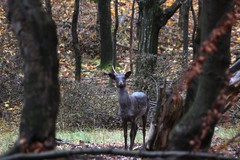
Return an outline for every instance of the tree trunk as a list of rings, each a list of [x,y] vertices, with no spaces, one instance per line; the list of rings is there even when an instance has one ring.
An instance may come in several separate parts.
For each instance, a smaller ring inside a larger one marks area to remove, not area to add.
[[[117,42],[117,33],[119,24],[118,11],[118,0],[115,0],[114,9],[115,7],[115,25],[113,33],[113,41],[112,39],[113,43],[112,42],[113,46],[113,50],[112,61],[112,65],[115,69],[116,68],[117,54],[116,46]],[[113,79],[111,78],[109,78],[109,87],[113,87]],[[115,73],[114,72],[112,67],[111,73]]]
[[[129,51],[130,49],[129,53],[130,65],[130,70],[133,74],[133,57],[132,59],[133,51],[133,23],[134,19],[135,9],[134,7],[135,3],[136,0],[133,0],[132,8],[131,12],[132,11],[131,15],[130,30],[130,37],[129,41],[130,47]]]
[[[152,82],[156,61],[157,63],[158,38],[160,29],[164,26],[167,22],[178,9],[180,7],[183,0],[177,0],[169,7],[164,10],[162,5],[166,1],[156,0],[149,1],[146,0],[142,1],[138,1],[139,7],[138,28],[137,32],[139,42],[138,47],[139,53],[139,57],[137,57],[136,72],[137,80],[135,84],[138,90],[141,90],[147,93],[147,94],[150,99],[153,94],[152,88],[154,88],[152,83],[146,83],[148,82]],[[151,123],[151,127],[149,137],[148,136],[147,148],[151,150],[156,150],[165,149],[168,143],[168,139],[167,138],[170,131],[178,121],[180,117],[182,111],[183,110],[177,107],[180,103],[176,104],[173,99],[168,99],[165,101],[169,103],[161,104],[159,99],[156,109],[155,115]],[[166,110],[160,110],[163,106]],[[162,114],[164,111],[164,117]]]
[[[200,19],[202,7],[202,0],[199,0],[198,3],[198,8],[199,6],[198,13],[198,23],[196,29],[196,36],[193,40],[193,60],[197,58],[198,57],[200,53],[199,49],[200,45],[201,31],[201,26],[200,28],[201,22],[201,17]],[[194,101],[196,94],[198,86],[198,79],[196,76],[192,81],[190,85],[187,90],[186,101],[185,99],[184,109],[183,113],[187,113],[187,112],[192,105],[192,104]],[[193,34],[195,34],[194,32]]]
[[[19,43],[20,50],[24,60],[24,106],[22,112],[20,127],[20,134],[15,146],[14,152],[36,152],[53,149],[55,146],[55,125],[58,111],[59,101],[58,67],[57,46],[57,38],[56,27],[52,19],[43,12],[39,0],[31,1],[33,0],[8,0],[9,12],[9,18],[13,26],[14,31]]]
[[[146,0],[142,1],[138,1],[139,5],[139,9],[138,28],[138,38],[139,42],[138,46],[139,54],[157,54],[158,40],[158,34],[160,30],[163,26],[165,26],[168,21],[179,8],[184,0],[178,0],[174,2],[171,6],[165,9],[163,9],[162,4],[166,1],[157,0],[153,0],[149,1]]]
[[[77,30],[78,19],[79,11],[79,0],[75,0],[74,9],[72,20],[72,40],[73,48],[75,56],[75,80],[79,82],[81,81],[81,68],[82,60],[80,48],[78,37]]]
[[[46,12],[48,13],[51,18],[52,16],[52,12],[51,7],[52,9],[51,2],[50,0],[45,0],[45,4]]]
[[[183,9],[183,23],[182,27],[183,31],[183,47],[182,64],[183,70],[187,67],[188,63],[188,46],[189,40],[188,36],[189,32],[188,30],[189,26],[189,12],[190,4],[190,0],[187,0],[181,8]]]
[[[213,113],[214,105],[217,103],[216,100],[225,83],[224,79],[226,71],[229,65],[230,61],[230,55],[229,51],[230,45],[230,29],[225,36],[221,37],[216,44],[217,51],[211,54],[203,66],[203,73],[199,77],[199,84],[195,99],[191,107],[187,113],[172,131],[170,135],[170,141],[169,148],[175,150],[199,150],[208,149],[211,143],[211,140],[217,120],[217,118],[213,118],[210,122],[206,121],[213,116],[208,114]],[[226,12],[232,10],[232,0],[213,0],[209,1],[205,0],[203,2],[202,20],[201,27],[202,28],[201,41],[202,42],[207,39],[212,30],[216,27],[216,25]]]
[[[183,23],[184,19],[183,21],[184,17],[184,4],[180,7],[179,12],[178,25],[181,30],[183,30]]]
[[[112,63],[115,68],[116,66],[116,58],[117,52],[116,48],[117,40],[117,33],[119,24],[118,11],[118,0],[115,0],[115,6],[114,4],[115,12],[115,25],[113,35],[113,54]]]
[[[150,130],[148,136],[147,145],[147,149],[152,150],[164,150],[167,148],[168,144],[168,136],[173,127],[178,123],[180,118],[181,118],[183,109],[182,110],[183,104],[182,98],[179,94],[175,93],[172,93],[172,89],[166,90],[165,86],[163,89],[161,88],[159,93],[158,94],[156,111],[150,126]]]
[[[141,13],[144,15],[140,16],[144,19],[142,20],[141,21],[141,27],[139,31],[140,32],[140,36],[138,37],[139,41],[139,44],[138,49],[140,54],[157,54],[158,38],[159,29],[160,29],[159,23],[160,17],[162,13],[162,9],[157,4],[157,0],[152,0],[154,1],[146,2],[147,3],[143,5],[143,10]]]
[[[199,50],[201,38],[201,26],[200,28],[201,24],[201,20],[200,15],[201,17],[202,4],[202,0],[199,0],[198,3],[198,17],[199,17],[198,19],[198,23],[196,29],[196,36],[194,40],[193,38],[193,59],[194,59],[199,56]]]
[[[138,1],[139,8],[138,27],[138,52],[138,56],[136,62],[136,77],[137,81],[135,83],[136,88],[145,92],[149,95],[150,99],[153,94],[151,89],[153,85],[145,82],[151,82],[151,77],[154,73],[157,60],[158,41],[159,33],[160,29],[165,25],[172,16],[180,7],[183,0],[177,0],[169,7],[164,10],[162,4],[166,1],[156,0],[147,1],[149,0],[145,0],[141,1]]]
[[[98,0],[98,8],[100,27],[100,34],[101,52],[100,50],[101,56],[101,62],[100,67],[104,68],[109,66],[110,65],[111,67],[113,52],[112,36],[111,27],[111,19],[110,4],[110,0]]]

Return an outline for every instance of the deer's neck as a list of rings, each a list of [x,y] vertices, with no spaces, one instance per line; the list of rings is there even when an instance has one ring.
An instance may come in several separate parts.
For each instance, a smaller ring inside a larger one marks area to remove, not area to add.
[[[118,88],[118,98],[120,106],[124,107],[125,105],[126,107],[131,105],[131,101],[129,96],[128,91],[126,88]]]

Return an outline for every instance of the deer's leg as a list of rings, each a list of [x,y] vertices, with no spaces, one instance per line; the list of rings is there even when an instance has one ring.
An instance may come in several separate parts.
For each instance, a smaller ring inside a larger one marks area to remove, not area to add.
[[[130,150],[134,149],[133,148],[134,142],[136,136],[137,130],[138,128],[136,123],[135,120],[132,120],[131,124],[130,139]]]
[[[122,124],[124,131],[124,140],[125,146],[125,150],[127,150],[127,121],[123,121]]]
[[[138,128],[137,123],[135,123],[135,130],[134,141],[138,130]]]
[[[145,147],[145,142],[146,130],[147,116],[148,115],[143,115],[142,118],[143,130],[142,128],[143,138],[143,147]]]

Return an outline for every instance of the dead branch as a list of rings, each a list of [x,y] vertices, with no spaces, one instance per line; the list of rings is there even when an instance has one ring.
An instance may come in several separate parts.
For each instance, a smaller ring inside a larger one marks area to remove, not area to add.
[[[17,160],[22,159],[27,160],[32,159],[36,160],[45,159],[56,159],[62,157],[70,157],[76,155],[105,155],[121,155],[129,157],[133,157],[152,158],[170,158],[183,159],[187,159],[202,160],[200,159],[209,160],[217,160],[215,159],[222,160],[237,160],[237,158],[231,157],[226,157],[219,155],[207,153],[196,152],[176,151],[169,151],[161,152],[153,151],[155,152],[147,151],[130,151],[115,149],[86,149],[82,150],[78,150],[58,151],[53,151],[38,153],[28,153],[30,154],[22,153],[16,154],[9,156],[4,157],[0,157],[1,160]]]
[[[124,44],[117,43],[116,45],[125,49],[128,50],[130,49],[130,46],[122,45]],[[138,51],[138,49],[134,48],[131,49],[134,51]]]

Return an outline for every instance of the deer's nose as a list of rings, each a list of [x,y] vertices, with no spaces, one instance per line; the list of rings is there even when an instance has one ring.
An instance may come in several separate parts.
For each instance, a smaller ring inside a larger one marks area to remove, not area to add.
[[[123,81],[119,81],[118,85],[120,88],[125,87],[125,85]]]

